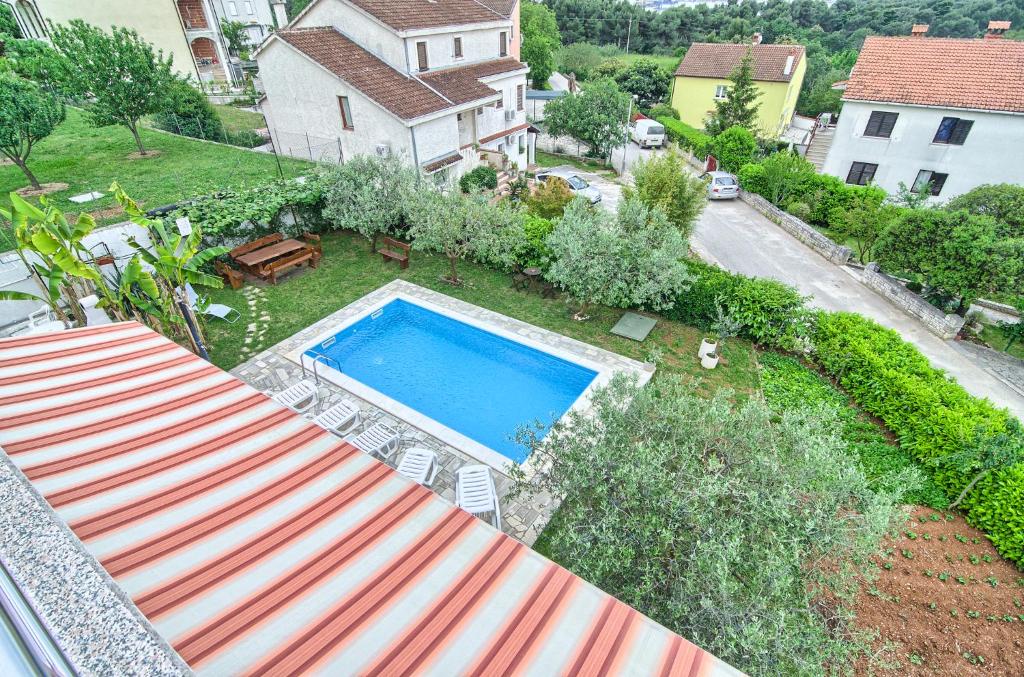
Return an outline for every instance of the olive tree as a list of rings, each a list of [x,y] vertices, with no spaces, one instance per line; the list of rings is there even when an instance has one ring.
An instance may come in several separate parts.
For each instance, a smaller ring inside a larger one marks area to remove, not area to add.
[[[605,211],[592,208],[584,198],[578,198],[571,203],[547,240],[553,261],[546,276],[581,304],[574,317],[584,321],[589,304],[599,304],[617,307],[647,307],[657,310],[673,305],[677,295],[686,289],[690,279],[683,261],[689,251],[686,240],[660,209],[648,207],[636,198],[624,199],[614,220]]]
[[[137,128],[142,117],[162,111],[166,103],[169,88],[175,79],[171,69],[172,61],[130,29],[111,27],[110,33],[79,20],[73,20],[65,25],[51,25],[52,44],[63,57],[57,78],[63,90],[89,101],[88,111],[95,126],[121,125],[127,127],[133,136],[140,155],[148,154]]]
[[[0,75],[0,152],[14,163],[23,173],[34,189],[41,189],[39,181],[27,165],[27,161],[36,143],[48,136],[65,118],[64,104],[54,95],[44,91],[36,84],[11,74]]]
[[[634,195],[644,204],[652,208],[660,208],[668,217],[670,222],[688,239],[694,224],[706,205],[706,184],[688,171],[680,155],[671,151],[660,155],[652,156],[648,159],[642,159],[633,166],[634,188],[626,187],[623,191],[627,198]]]
[[[522,496],[544,492],[562,501],[556,517],[534,547],[583,578],[751,675],[820,674],[826,665],[842,675],[868,642],[853,624],[852,594],[895,515],[902,490],[920,480],[917,470],[906,470],[884,483],[871,485],[838,435],[834,409],[800,409],[777,415],[757,396],[736,404],[732,392],[720,389],[711,399],[696,384],[673,374],[641,389],[621,376],[593,394],[591,413],[571,412],[540,441],[540,428],[522,428],[517,439],[534,450],[536,474],[530,477],[518,471],[515,490]],[[888,494],[876,486],[897,487]]]
[[[416,189],[417,171],[397,156],[382,157],[363,155],[356,155],[344,164],[332,170],[324,178],[325,192],[323,216],[337,228],[354,230],[369,240],[371,252],[376,251],[378,237],[392,233],[403,223],[410,199]]]

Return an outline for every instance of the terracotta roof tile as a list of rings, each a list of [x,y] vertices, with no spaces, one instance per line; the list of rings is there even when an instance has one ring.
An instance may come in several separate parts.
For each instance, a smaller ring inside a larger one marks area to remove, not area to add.
[[[478,80],[482,78],[527,68],[526,65],[510,57],[465,66],[422,73],[418,77],[456,104],[461,104],[490,97],[497,94],[496,90]]]
[[[276,35],[354,87],[390,112],[403,119],[411,119],[449,108],[453,104],[418,80],[401,73],[360,47],[331,27],[277,31]]]
[[[1024,112],[1024,42],[1005,40],[892,37],[867,37],[851,75],[842,99],[1017,112]]]
[[[428,174],[433,173],[448,166],[452,165],[463,159],[463,155],[457,151],[452,152],[430,161],[423,163],[422,168],[424,172]]]
[[[490,4],[501,4],[495,0],[491,0],[486,7],[484,3],[473,0],[348,0],[354,5],[396,30],[406,30],[502,21],[507,19],[507,15],[502,15],[489,7]]]
[[[507,18],[511,17],[518,0],[476,0],[480,3],[497,13]]]
[[[531,127],[531,124],[526,123],[495,133],[483,138],[479,139],[478,143],[483,144],[488,143],[502,137],[510,135],[520,131],[525,130]]]
[[[695,43],[690,47],[675,73],[678,76],[725,79],[735,70],[749,49],[752,53],[754,60],[755,80],[766,81],[789,82],[804,54],[804,47],[799,45],[767,44],[752,45],[717,43]],[[788,74],[784,72],[787,60],[790,56],[794,57],[792,66]]]

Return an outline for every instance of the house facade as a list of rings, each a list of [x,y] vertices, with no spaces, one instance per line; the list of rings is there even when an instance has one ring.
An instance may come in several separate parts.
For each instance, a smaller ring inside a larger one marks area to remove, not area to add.
[[[996,32],[993,39],[962,39],[915,37],[868,37],[845,86],[843,111],[822,170],[853,184],[874,184],[895,195],[902,185],[914,190],[929,189],[932,203],[944,202],[983,184],[1000,183],[1024,184],[1024,78],[1024,43],[998,39]]]
[[[760,36],[756,36],[751,45],[699,43],[692,44],[676,71],[671,104],[679,113],[681,121],[700,130],[715,110],[715,101],[726,99],[731,83],[729,78],[749,51],[754,61],[754,79],[756,88],[760,92],[757,125],[760,134],[767,138],[778,138],[786,131],[792,120],[806,70],[805,47],[798,45],[760,44]]]
[[[526,117],[526,65],[517,60],[518,30],[512,17],[500,14],[511,5],[494,1],[487,5],[473,0],[314,0],[288,27],[273,34],[256,53],[266,97],[260,102],[277,151],[289,155],[339,163],[359,154],[399,154],[438,182],[449,181],[484,162],[500,167],[525,169],[529,160],[530,132]]]
[[[63,0],[0,0],[11,7],[23,35],[30,38],[49,40],[47,22],[61,24],[76,19],[104,28],[114,25],[135,30],[141,37],[173,60],[175,71],[199,81],[234,82],[240,78],[240,72],[232,68],[227,45],[221,29],[221,19],[247,23],[251,42],[259,45],[274,25],[270,0],[169,0],[158,2],[142,2],[126,0],[93,0],[78,2]]]

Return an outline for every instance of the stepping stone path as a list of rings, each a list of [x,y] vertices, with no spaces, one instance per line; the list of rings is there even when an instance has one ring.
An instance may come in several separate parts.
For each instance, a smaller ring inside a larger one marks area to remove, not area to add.
[[[253,321],[247,325],[243,348],[240,355],[246,359],[260,350],[269,327],[270,317],[266,310],[262,308],[266,300],[265,293],[262,288],[249,286],[242,291],[247,303],[249,316]]]

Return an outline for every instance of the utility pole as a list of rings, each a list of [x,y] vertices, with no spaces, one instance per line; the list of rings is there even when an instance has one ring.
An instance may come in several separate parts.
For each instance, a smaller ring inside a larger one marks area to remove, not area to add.
[[[624,134],[623,145],[622,175],[624,175],[626,171],[628,144],[629,146],[629,125],[632,112],[632,106],[634,101],[637,97],[636,95],[632,95],[629,100],[626,119],[626,125]]]
[[[632,17],[630,17],[627,29],[627,34],[625,46],[625,54],[628,55],[629,53],[630,38],[632,22]]]

